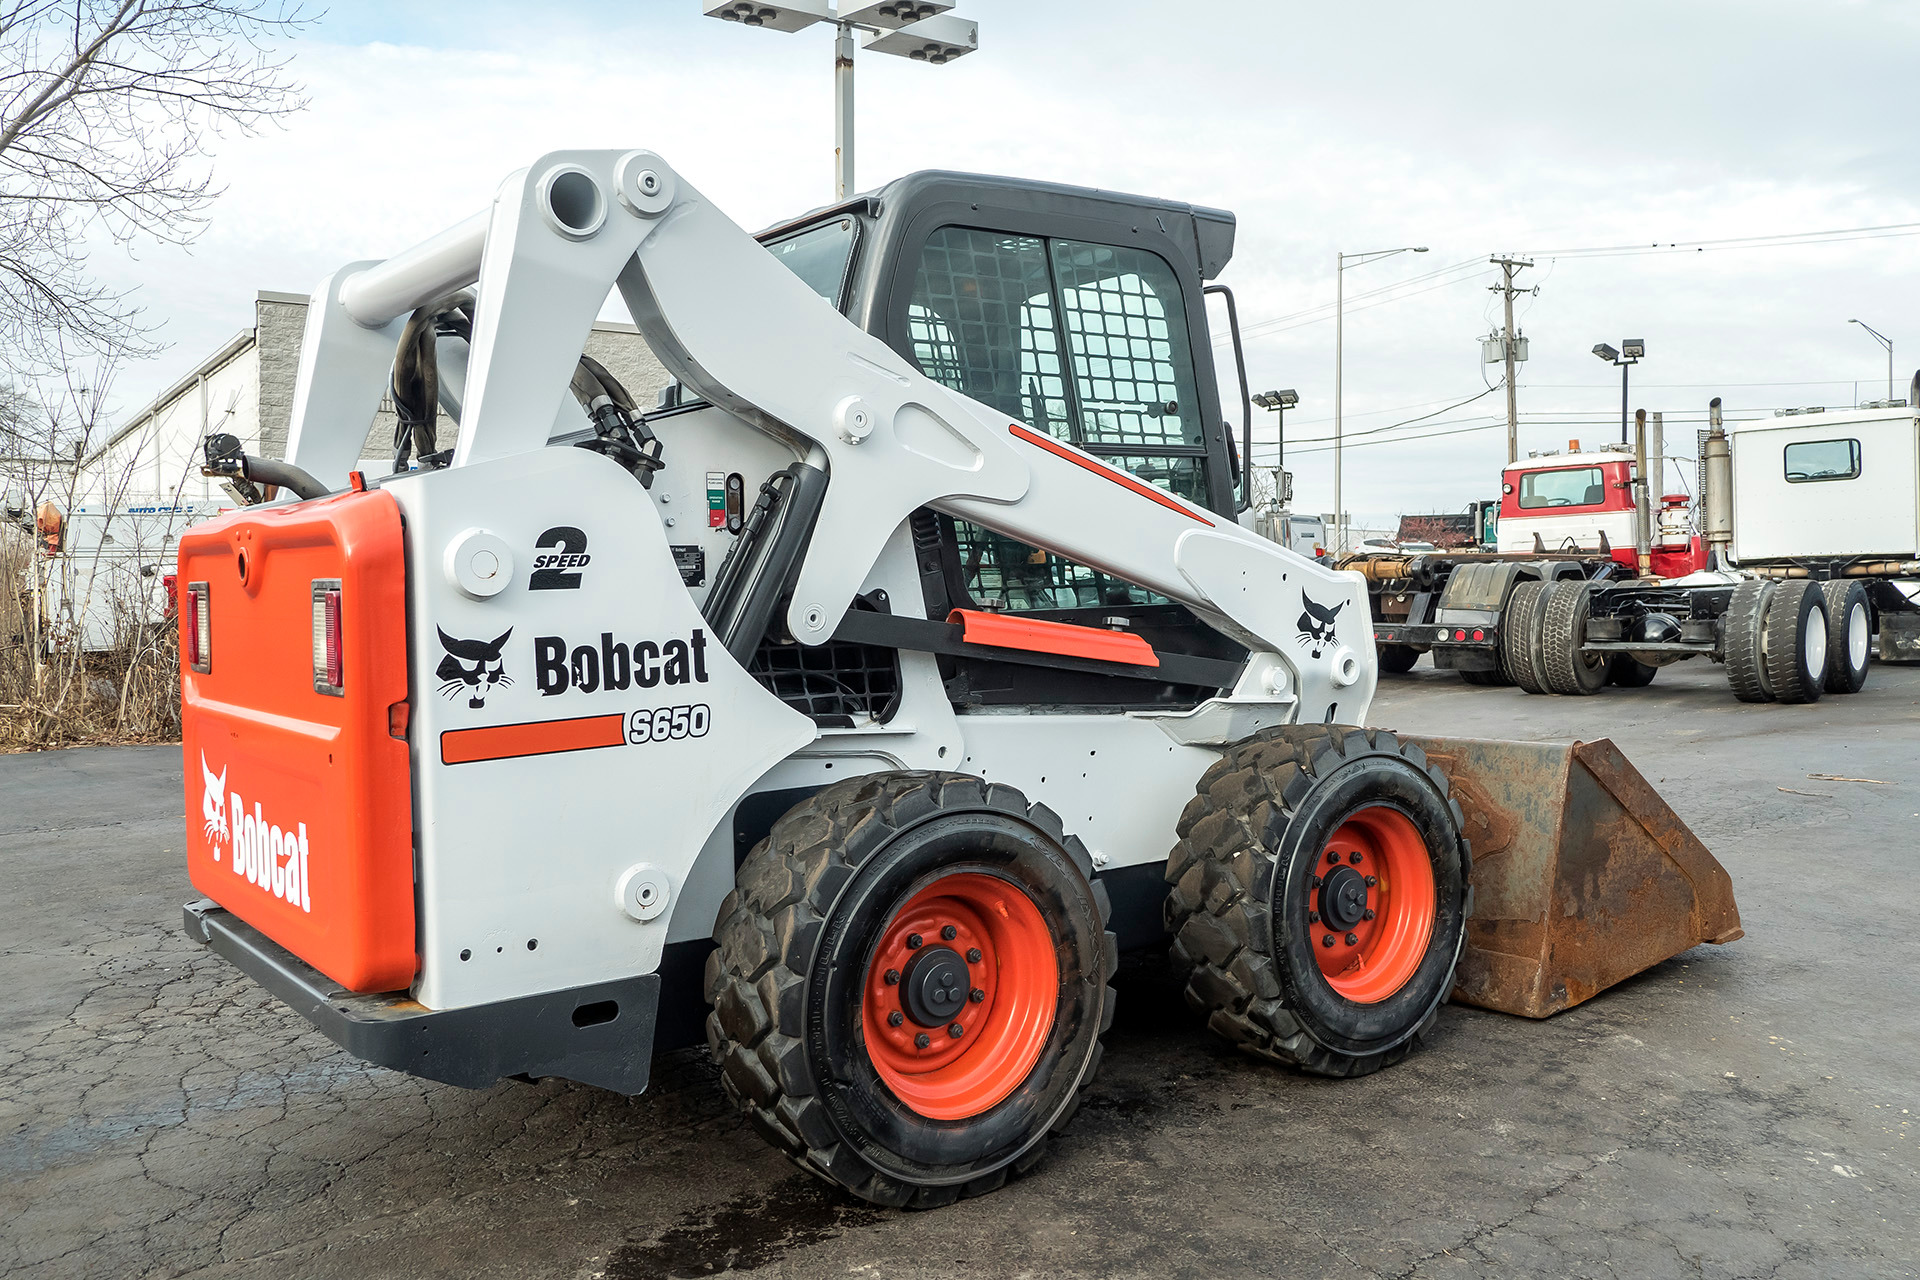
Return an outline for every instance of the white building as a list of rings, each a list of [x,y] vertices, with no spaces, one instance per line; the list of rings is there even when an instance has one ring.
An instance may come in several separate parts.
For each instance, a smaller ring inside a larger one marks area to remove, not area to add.
[[[247,454],[270,459],[284,458],[308,299],[305,295],[259,291],[254,328],[242,330],[117,429],[81,461],[77,501],[100,504],[199,502],[227,497],[219,483],[201,475],[202,442],[209,433],[224,432],[239,437]],[[647,406],[670,379],[631,324],[597,322],[584,349],[619,378],[640,405]],[[367,433],[363,469],[375,474],[390,471],[396,420],[391,404],[384,400]]]

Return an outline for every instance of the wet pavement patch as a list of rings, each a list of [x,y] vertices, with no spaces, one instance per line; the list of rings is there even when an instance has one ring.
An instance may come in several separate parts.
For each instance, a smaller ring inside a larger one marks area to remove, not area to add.
[[[889,1211],[851,1201],[803,1173],[774,1186],[769,1192],[751,1192],[733,1197],[722,1205],[689,1211],[674,1225],[647,1242],[628,1244],[616,1250],[605,1268],[605,1280],[644,1280],[706,1276],[754,1269],[784,1260],[793,1252],[838,1237],[850,1229],[872,1225],[890,1216]]]

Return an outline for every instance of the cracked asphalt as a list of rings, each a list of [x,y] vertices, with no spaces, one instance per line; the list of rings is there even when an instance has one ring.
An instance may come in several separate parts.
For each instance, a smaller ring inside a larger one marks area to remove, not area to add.
[[[730,1113],[701,1054],[663,1055],[650,1093],[632,1100],[556,1081],[466,1092],[358,1064],[180,931],[182,807],[178,748],[93,749],[0,759],[0,1273],[10,1277],[654,1277],[754,1271],[760,1276],[1445,1277],[1493,1276],[1888,1277],[1920,1273],[1916,1159],[1920,1033],[1914,834],[1920,821],[1920,669],[1876,668],[1866,692],[1805,707],[1744,707],[1732,701],[1719,668],[1687,662],[1647,689],[1576,700],[1470,688],[1425,667],[1386,681],[1372,721],[1411,731],[1528,738],[1612,736],[1732,872],[1748,937],[1725,948],[1701,947],[1544,1024],[1454,1006],[1423,1049],[1397,1068],[1354,1082],[1308,1079],[1243,1058],[1197,1026],[1152,956],[1129,960],[1102,1077],[1073,1128],[1033,1174],[992,1196],[926,1214],[893,1213],[843,1201],[790,1168]]]

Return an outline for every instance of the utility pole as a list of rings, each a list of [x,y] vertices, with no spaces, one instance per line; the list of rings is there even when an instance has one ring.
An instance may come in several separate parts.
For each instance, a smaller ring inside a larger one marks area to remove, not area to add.
[[[1503,283],[1489,287],[1503,294],[1505,320],[1503,342],[1507,419],[1507,435],[1508,463],[1518,460],[1517,435],[1516,359],[1517,343],[1514,326],[1513,299],[1517,292],[1537,292],[1537,290],[1516,290],[1513,284],[1515,271],[1533,266],[1533,261],[1508,257],[1495,257],[1489,260],[1503,270]]]

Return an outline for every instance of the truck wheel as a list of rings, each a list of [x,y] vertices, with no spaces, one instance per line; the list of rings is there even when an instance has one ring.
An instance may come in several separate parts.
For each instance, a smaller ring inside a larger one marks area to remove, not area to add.
[[[1541,631],[1545,683],[1553,692],[1566,695],[1587,696],[1600,692],[1607,682],[1608,657],[1604,654],[1584,652],[1590,605],[1590,586],[1584,581],[1564,580],[1551,584],[1546,596]]]
[[[1501,654],[1502,666],[1510,679],[1529,694],[1543,694],[1548,691],[1534,660],[1534,637],[1538,634],[1541,597],[1548,584],[1528,580],[1516,586],[1509,596],[1502,623]]]
[[[1848,694],[1859,691],[1865,684],[1871,659],[1870,644],[1872,636],[1871,615],[1866,587],[1858,581],[1832,580],[1821,585],[1828,616],[1828,666],[1824,690],[1829,693]]]
[[[1828,669],[1828,645],[1829,625],[1824,595],[1816,582],[1803,579],[1782,583],[1775,592],[1766,612],[1765,662],[1770,686],[1778,702],[1801,704],[1816,702],[1823,692]]]
[[[1377,647],[1377,652],[1379,667],[1382,672],[1399,674],[1411,670],[1420,656],[1419,651],[1409,646],[1397,644],[1382,644]]]
[[[1654,680],[1658,670],[1655,666],[1641,662],[1628,653],[1616,652],[1609,657],[1607,668],[1607,682],[1616,686],[1626,688],[1641,688],[1649,686]]]
[[[1418,749],[1388,732],[1340,726],[1295,726],[1264,731],[1233,746],[1204,774],[1178,825],[1180,838],[1167,863],[1170,958],[1185,982],[1186,999],[1213,1030],[1257,1056],[1326,1076],[1364,1075],[1400,1060],[1434,1021],[1451,988],[1471,909],[1470,852],[1447,780]]]
[[[1722,620],[1724,659],[1731,688],[1737,700],[1753,703],[1773,701],[1773,694],[1763,653],[1764,625],[1767,609],[1776,584],[1767,580],[1747,580],[1735,585]]]
[[[763,1136],[808,1171],[873,1203],[930,1208],[993,1190],[1039,1161],[1048,1135],[1064,1128],[1096,1073],[1115,998],[1108,984],[1118,962],[1106,888],[1091,878],[1091,857],[1052,812],[1009,787],[945,772],[873,774],[827,787],[786,814],[746,859],[720,913],[706,975],[709,1042],[727,1094]]]

